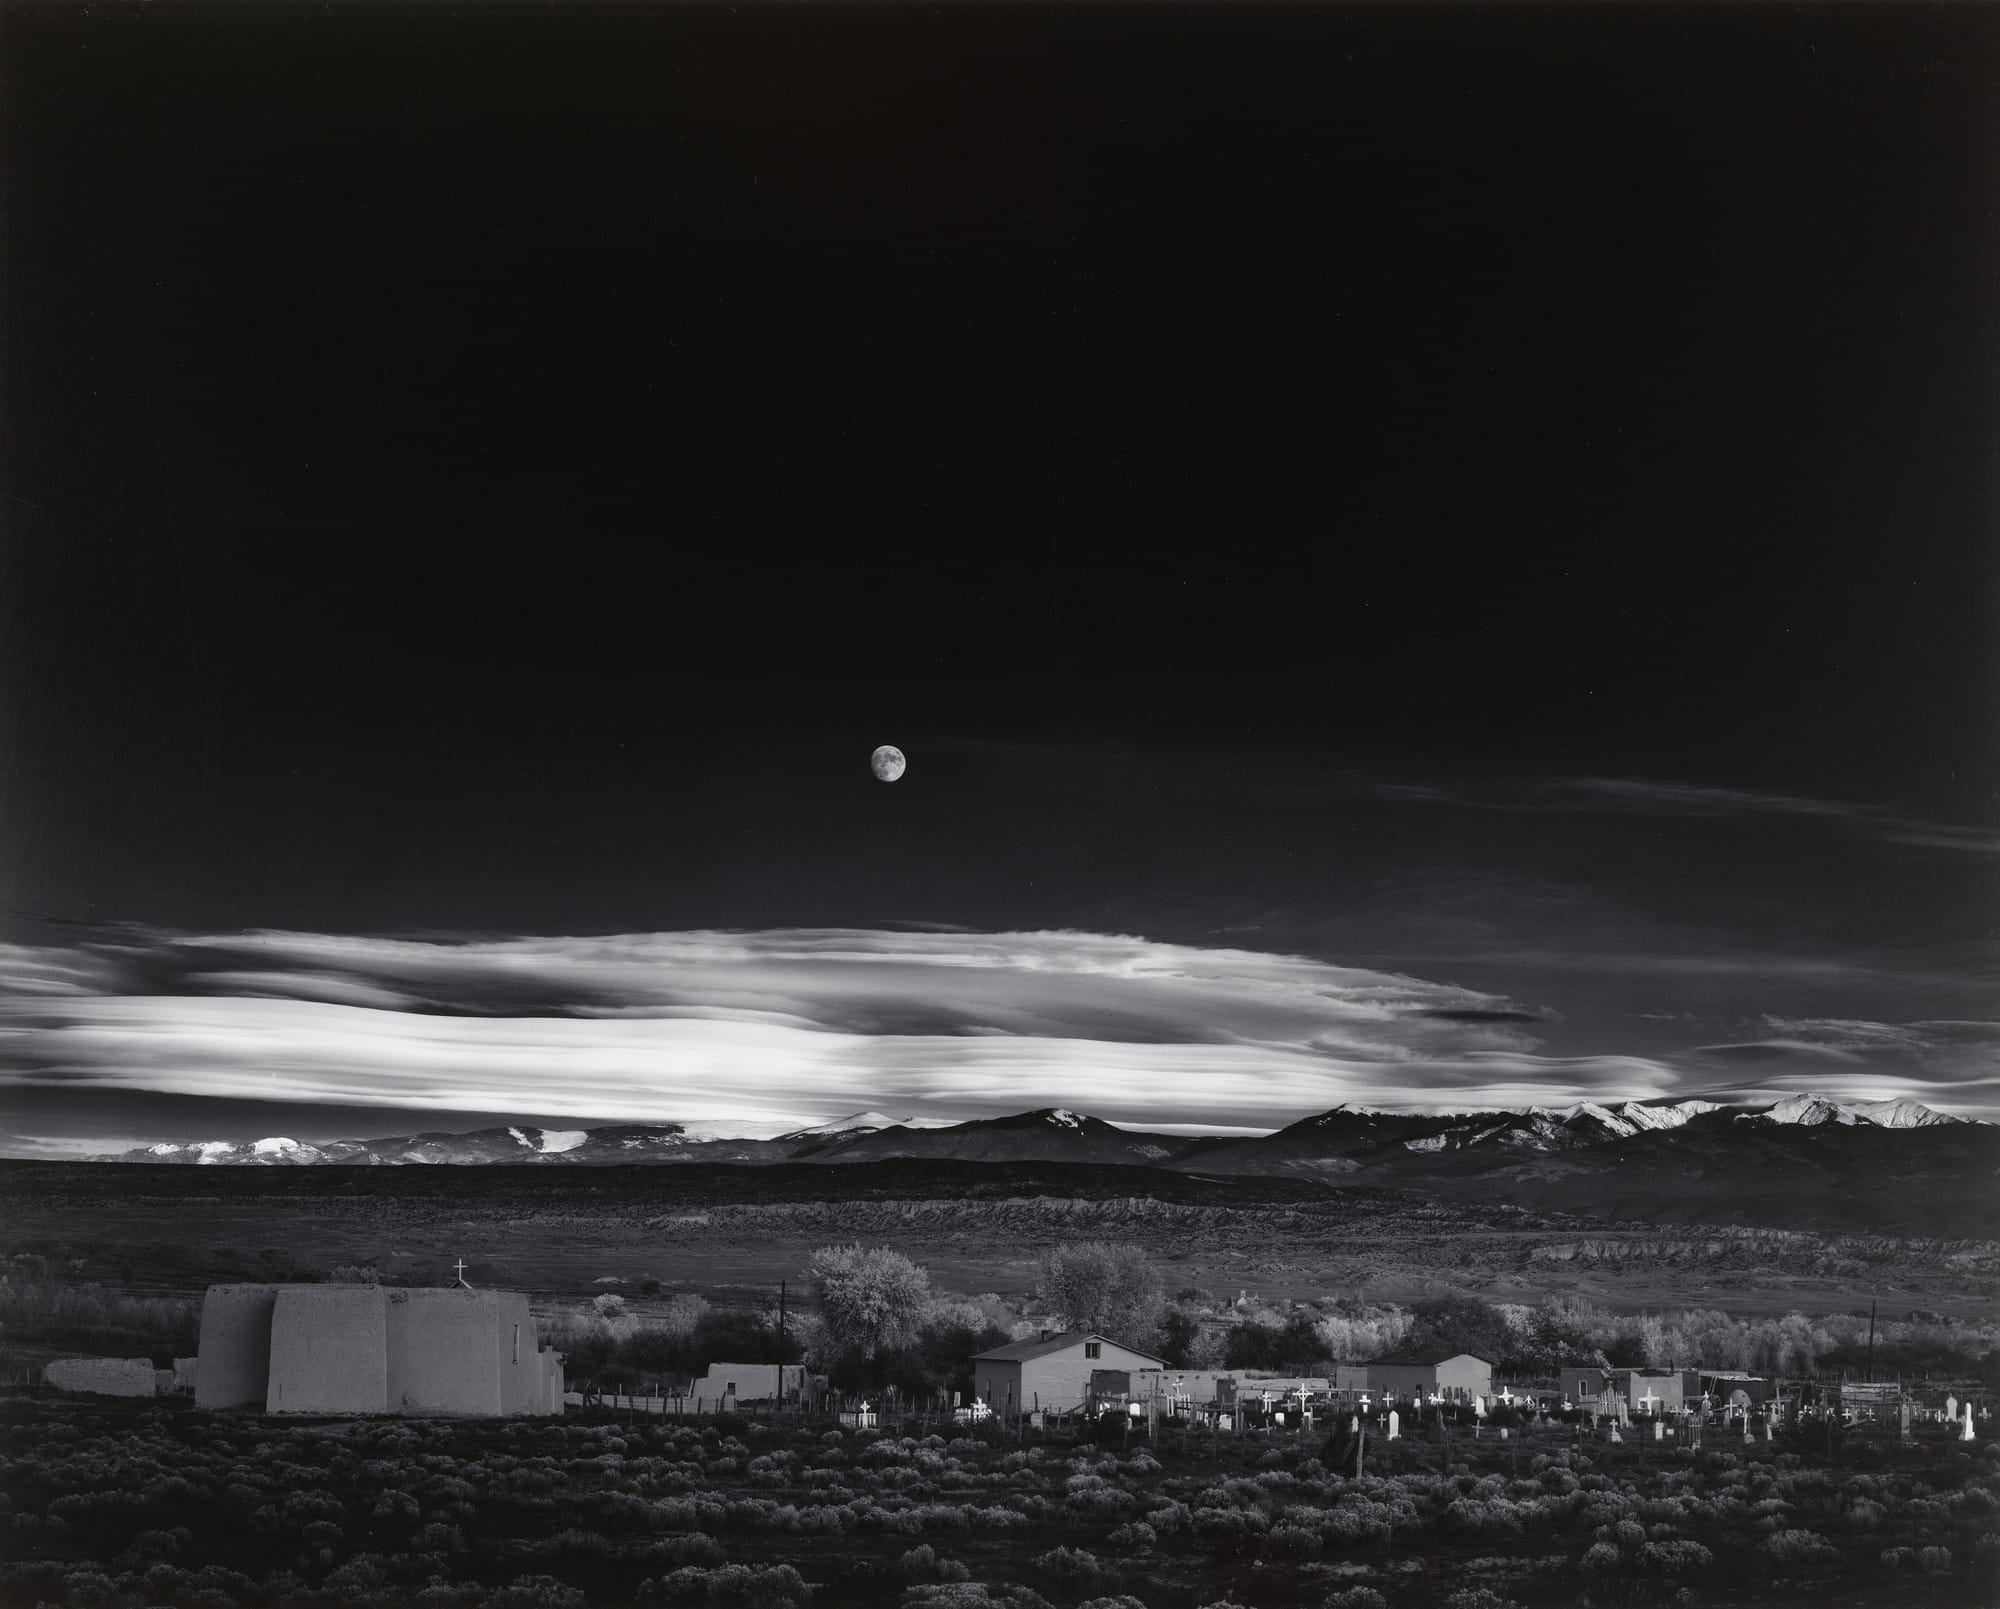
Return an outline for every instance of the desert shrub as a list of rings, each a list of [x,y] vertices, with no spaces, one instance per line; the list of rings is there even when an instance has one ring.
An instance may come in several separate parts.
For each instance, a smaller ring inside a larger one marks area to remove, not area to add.
[[[801,1609],[812,1591],[792,1566],[782,1565],[762,1567],[727,1565],[713,1568],[687,1567],[641,1582],[635,1601],[641,1605],[709,1604],[722,1609]]]
[[[901,1599],[901,1609],[1052,1609],[1047,1599],[1029,1588],[1017,1585],[1003,1586],[969,1582],[945,1584],[919,1584],[906,1588]]]
[[[1758,1553],[1780,1573],[1823,1574],[1838,1569],[1841,1555],[1826,1539],[1811,1531],[1794,1529],[1776,1532],[1758,1544]]]
[[[587,1599],[583,1592],[547,1575],[523,1575],[485,1599],[485,1609],[587,1609]]]
[[[1317,1558],[1321,1551],[1321,1537],[1317,1530],[1297,1525],[1281,1523],[1270,1530],[1262,1542],[1262,1556],[1273,1563],[1295,1563]]]
[[[1918,1550],[1917,1559],[1918,1564],[1926,1573],[1936,1574],[1949,1572],[1952,1566],[1952,1556],[1949,1549],[1939,1546],[1927,1546]]]
[[[1321,1609],[1388,1609],[1387,1601],[1381,1593],[1372,1588],[1358,1585],[1332,1592],[1322,1600]]]
[[[1445,1601],[1445,1609],[1520,1609],[1513,1601],[1488,1588],[1469,1588],[1452,1593]]]
[[[1117,1595],[1093,1597],[1083,1601],[1078,1609],[1147,1609],[1146,1605],[1139,1599],[1130,1595],[1121,1594]]]
[[[1154,1526],[1144,1521],[1134,1521],[1118,1526],[1109,1535],[1108,1540],[1111,1546],[1133,1549],[1143,1549],[1153,1547],[1157,1541],[1157,1533]]]
[[[1096,1557],[1088,1551],[1060,1545],[1040,1555],[1033,1561],[1034,1567],[1041,1574],[1058,1583],[1075,1588],[1085,1588],[1097,1584],[1109,1573]]]
[[[923,1544],[903,1554],[892,1569],[898,1579],[911,1582],[964,1582],[970,1579],[970,1571],[961,1561],[937,1554],[931,1544]]]
[[[1679,1575],[1708,1567],[1714,1560],[1709,1549],[1699,1543],[1685,1539],[1666,1539],[1648,1542],[1637,1548],[1634,1558],[1639,1569],[1649,1575]]]
[[[1624,1556],[1611,1541],[1598,1541],[1586,1550],[1581,1560],[1581,1566],[1586,1572],[1594,1574],[1613,1574],[1624,1567]]]

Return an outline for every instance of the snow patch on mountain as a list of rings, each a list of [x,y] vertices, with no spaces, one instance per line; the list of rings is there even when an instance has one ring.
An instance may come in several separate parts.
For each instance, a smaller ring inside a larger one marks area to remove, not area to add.
[[[1799,1094],[1783,1099],[1763,1113],[1744,1114],[1749,1121],[1804,1126],[1835,1125],[1852,1126],[1859,1124],[1904,1129],[1963,1121],[1906,1098],[1871,1101],[1849,1102],[1814,1094]]]

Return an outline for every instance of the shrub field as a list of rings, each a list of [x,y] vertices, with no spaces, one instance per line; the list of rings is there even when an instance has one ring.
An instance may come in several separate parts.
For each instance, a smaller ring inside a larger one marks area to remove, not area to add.
[[[175,1401],[123,1404],[22,1393],[4,1399],[0,1604],[85,1609],[418,1604],[453,1609],[642,1604],[742,1609],[892,1605],[900,1609],[1194,1609],[1226,1603],[1249,1609],[1504,1609],[1504,1605],[1992,1604],[2000,1577],[2000,1448],[1990,1443],[1849,1444],[1836,1467],[1766,1447],[1695,1452],[1578,1441],[1566,1432],[1442,1445],[1414,1437],[1370,1451],[1365,1474],[1329,1469],[1330,1444],[1247,1434],[1180,1445],[1015,1444],[996,1431],[952,1439],[722,1420],[696,1424],[632,1423],[598,1412],[558,1420],[285,1422],[198,1413]]]

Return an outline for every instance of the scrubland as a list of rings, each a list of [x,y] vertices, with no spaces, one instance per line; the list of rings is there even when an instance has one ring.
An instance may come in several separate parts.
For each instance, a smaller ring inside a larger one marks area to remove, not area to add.
[[[1235,1436],[1019,1445],[997,1429],[947,1438],[726,1419],[700,1424],[632,1423],[602,1412],[552,1421],[275,1423],[160,1404],[84,1403],[23,1394],[4,1399],[5,1525],[0,1604],[100,1609],[428,1605],[433,1609],[583,1609],[587,1605],[708,1605],[723,1609],[985,1609],[1192,1609],[1230,1603],[1249,1609],[1484,1609],[1662,1604],[1989,1604],[2000,1577],[2000,1446],[1924,1440],[1909,1449],[1852,1436],[1830,1458],[1819,1442],[1692,1451],[1578,1440],[1570,1429],[1525,1427],[1511,1439],[1371,1441],[1359,1477],[1344,1438]]]

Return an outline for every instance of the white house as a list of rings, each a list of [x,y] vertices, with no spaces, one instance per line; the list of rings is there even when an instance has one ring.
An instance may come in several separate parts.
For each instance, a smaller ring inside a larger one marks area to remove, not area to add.
[[[1165,1368],[1164,1360],[1123,1345],[1095,1332],[1071,1331],[1057,1333],[1045,1331],[1039,1338],[1017,1342],[974,1356],[975,1394],[997,1412],[1070,1411],[1083,1407],[1092,1393],[1093,1376],[1099,1376],[1099,1390],[1105,1389],[1107,1376],[1136,1375]],[[1126,1391],[1139,1388],[1128,1380]]]

